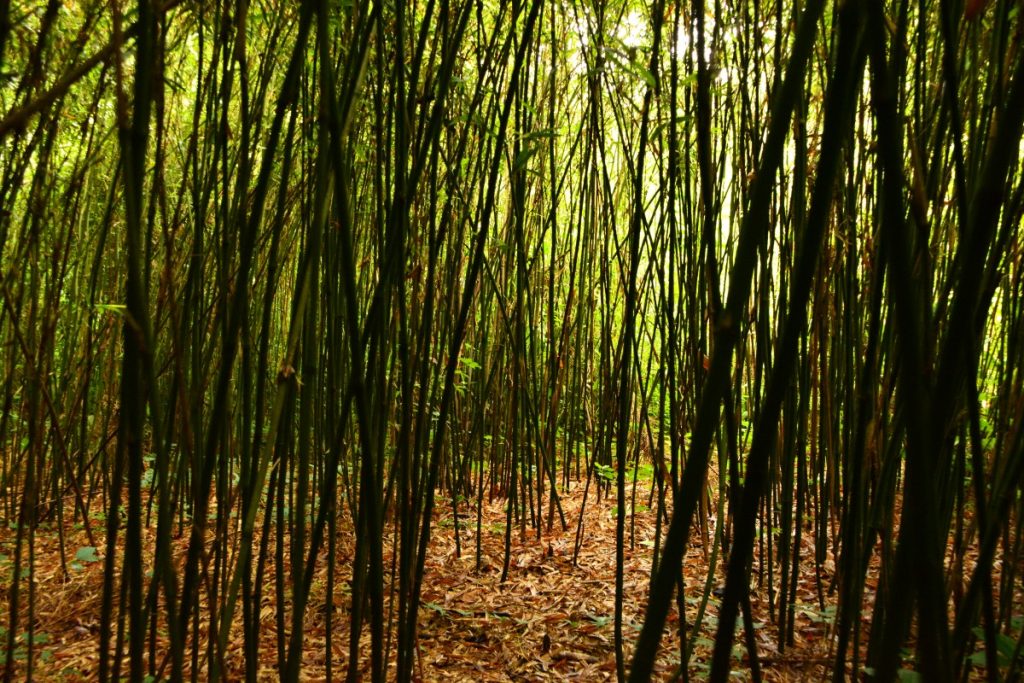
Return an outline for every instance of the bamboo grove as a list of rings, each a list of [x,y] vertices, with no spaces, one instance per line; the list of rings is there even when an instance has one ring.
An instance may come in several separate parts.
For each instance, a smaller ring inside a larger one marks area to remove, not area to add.
[[[1022,263],[1024,24],[1019,0],[652,0],[303,0],[111,0],[0,2],[0,515],[14,533],[6,608],[4,680],[33,676],[37,538],[80,524],[103,560],[104,586],[95,644],[99,679],[255,679],[265,660],[292,681],[303,673],[305,623],[323,619],[328,639],[346,637],[345,658],[322,651],[327,678],[412,681],[426,553],[439,511],[472,531],[479,564],[482,500],[506,500],[504,577],[512,545],[551,526],[574,527],[559,498],[570,484],[586,487],[589,505],[616,505],[615,650],[619,680],[646,680],[668,642],[683,679],[712,585],[724,583],[710,678],[723,682],[735,667],[759,679],[748,590],[768,585],[778,649],[791,645],[797,572],[835,552],[836,576],[816,589],[839,597],[829,665],[837,682],[853,675],[891,681],[904,666],[933,681],[1020,677],[1024,445],[1024,267]],[[639,499],[659,510],[649,594],[625,591],[621,564]],[[684,549],[698,537],[712,550],[712,571],[698,611],[677,589]],[[642,631],[623,629],[622,603],[647,604]],[[261,610],[275,604],[276,645],[260,644]],[[356,535],[354,555],[341,557],[335,542],[344,529]],[[240,636],[245,657],[228,662],[227,642]],[[880,566],[877,591],[865,589],[869,563]],[[27,657],[13,658],[18,633],[27,632]],[[666,629],[669,610],[680,610],[679,629]]]

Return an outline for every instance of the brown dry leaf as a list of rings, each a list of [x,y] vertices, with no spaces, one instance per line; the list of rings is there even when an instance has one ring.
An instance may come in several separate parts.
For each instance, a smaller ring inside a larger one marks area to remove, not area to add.
[[[500,582],[504,553],[504,524],[507,502],[499,499],[482,504],[482,556],[477,564],[474,526],[460,525],[461,556],[457,553],[450,512],[437,511],[426,566],[419,619],[419,653],[414,665],[418,681],[612,680],[615,676],[614,635],[615,520],[612,500],[590,497],[581,518],[585,531],[577,562],[572,562],[584,485],[578,482],[562,493],[561,502],[571,527],[564,532],[556,522],[551,532],[514,534],[509,580]],[[35,664],[39,679],[83,680],[96,676],[96,648],[102,587],[102,563],[92,563],[63,577],[56,532],[39,530],[36,547],[37,613],[36,632],[49,634],[48,658]],[[835,596],[827,591],[835,570],[835,558],[827,548],[819,573],[816,567],[812,532],[802,534],[800,574],[797,583],[794,643],[780,656],[767,587],[752,577],[751,594],[757,649],[766,681],[810,680],[827,672],[832,638],[830,620],[822,618],[823,608],[834,610]],[[355,542],[350,529],[342,529],[337,539],[336,592],[331,601],[326,597],[326,558],[319,564],[304,628],[303,681],[326,680],[326,653],[331,655],[332,677],[343,676],[348,667],[349,582]],[[623,615],[627,659],[644,617],[656,520],[653,511],[636,510],[633,547],[625,548],[624,583],[626,596]],[[275,680],[278,606],[275,601],[273,562],[268,563],[261,610],[260,680]],[[682,565],[687,623],[691,626],[707,579],[709,558],[695,533]],[[694,650],[690,670],[696,680],[706,673],[717,621],[718,598],[709,600],[700,633],[691,634]],[[674,599],[655,672],[656,680],[669,680],[678,670],[678,615]],[[230,678],[240,677],[244,667],[240,609],[224,656]],[[864,606],[873,601],[878,571],[876,554],[867,576]],[[66,527],[66,548],[85,546],[84,531]],[[12,554],[14,537],[11,530],[0,530],[0,552]],[[736,668],[741,674],[748,664],[743,638],[738,638]],[[722,566],[714,567],[713,586],[723,585]],[[393,538],[385,537],[385,563],[390,562]],[[184,556],[187,538],[174,543],[179,560]],[[965,570],[972,568],[976,555],[969,552],[964,557]],[[369,652],[369,633],[363,632],[360,650]],[[0,609],[6,613],[7,592],[0,593]],[[862,645],[870,625],[864,612]],[[327,615],[331,614],[331,643],[327,642]],[[360,671],[368,675],[368,661],[359,662]],[[143,543],[152,548],[149,529]],[[754,572],[762,566],[755,552]]]

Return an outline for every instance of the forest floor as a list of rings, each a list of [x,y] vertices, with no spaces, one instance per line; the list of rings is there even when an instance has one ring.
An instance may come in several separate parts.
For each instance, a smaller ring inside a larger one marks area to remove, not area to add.
[[[509,576],[503,583],[505,500],[484,501],[481,519],[481,557],[477,568],[475,507],[460,509],[461,554],[457,552],[452,511],[448,498],[439,498],[422,592],[416,676],[421,681],[614,680],[616,668],[614,650],[615,518],[614,497],[597,502],[591,487],[583,519],[583,543],[576,563],[572,558],[585,485],[576,482],[560,498],[569,528],[563,531],[556,515],[552,531],[512,533]],[[63,563],[56,529],[41,527],[34,538],[34,679],[39,680],[80,680],[96,678],[98,662],[97,646],[103,578],[102,545],[103,523],[92,523],[99,552],[88,546],[82,525],[66,525]],[[816,569],[809,533],[804,533],[792,645],[779,653],[766,582],[752,581],[751,604],[764,681],[824,680],[830,661],[836,595],[828,590],[835,564],[830,549]],[[627,520],[624,568],[624,634],[627,662],[641,625],[646,602],[656,515],[639,502],[646,497],[638,491],[636,517]],[[333,678],[343,677],[348,658],[350,597],[348,586],[354,549],[351,529],[339,523],[336,584],[331,652]],[[303,680],[326,680],[326,560],[322,560],[314,583],[304,626]],[[260,680],[278,678],[277,631],[273,563],[268,561],[261,615]],[[711,549],[706,554],[699,534],[692,534],[684,566],[686,617],[692,623],[705,590]],[[688,671],[696,681],[706,677],[717,621],[718,598],[711,594]],[[657,680],[671,679],[679,672],[678,615],[673,605],[655,672]],[[0,609],[6,626],[16,531],[0,529]],[[224,660],[229,680],[237,679],[243,669],[240,608]],[[749,680],[749,665],[741,630],[733,651],[734,678]],[[27,633],[20,633],[15,656],[23,678]],[[869,570],[866,606],[872,601],[876,567]],[[712,587],[721,587],[723,572],[720,552]],[[183,557],[188,534],[176,541],[176,551]],[[384,550],[387,569],[392,551],[390,536]],[[27,599],[27,582],[22,581],[22,605]]]

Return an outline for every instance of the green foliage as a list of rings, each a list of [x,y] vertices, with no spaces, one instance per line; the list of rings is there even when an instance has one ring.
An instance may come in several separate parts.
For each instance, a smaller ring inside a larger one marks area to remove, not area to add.
[[[97,549],[94,547],[88,546],[80,548],[76,552],[75,557],[78,562],[85,563],[91,563],[100,561],[100,558],[97,553]]]
[[[1024,653],[1018,649],[1017,641],[1004,633],[998,631],[995,635],[997,653],[996,660],[999,667],[1008,667],[1016,659],[1017,666],[1024,664]],[[972,654],[969,658],[970,663],[975,666],[983,668],[987,666],[986,652],[983,649]],[[984,630],[980,627],[976,627],[972,630],[979,642],[984,644]]]
[[[613,466],[604,465],[599,463],[594,463],[594,470],[599,480],[603,483],[612,483],[616,480],[617,472],[616,468]]]

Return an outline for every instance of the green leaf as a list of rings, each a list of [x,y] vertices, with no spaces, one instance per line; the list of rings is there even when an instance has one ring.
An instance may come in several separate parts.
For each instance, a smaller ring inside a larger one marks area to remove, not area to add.
[[[523,136],[523,141],[528,141],[537,139],[554,137],[554,131],[550,128],[545,128],[536,130],[535,130]]]
[[[1016,650],[1016,641],[1003,633],[996,633],[996,645],[1002,661],[1003,659],[1007,665],[1010,663]]]
[[[87,546],[79,549],[76,553],[75,557],[77,561],[84,563],[89,563],[98,562],[100,558],[95,547]]]
[[[633,73],[643,79],[648,86],[653,89],[656,85],[656,81],[652,73],[643,65],[637,61],[633,60],[632,59]]]
[[[529,160],[536,152],[536,148],[532,146],[528,146],[519,152],[514,162],[514,170],[520,170],[525,168]]]
[[[1002,633],[995,633],[996,640],[997,660],[999,666],[1008,666],[1012,660],[1016,649],[1016,641],[1012,638]],[[985,650],[981,649],[970,657],[970,662],[976,666],[983,667],[987,666]],[[984,641],[984,630],[980,627],[975,627],[971,630],[980,641]]]

